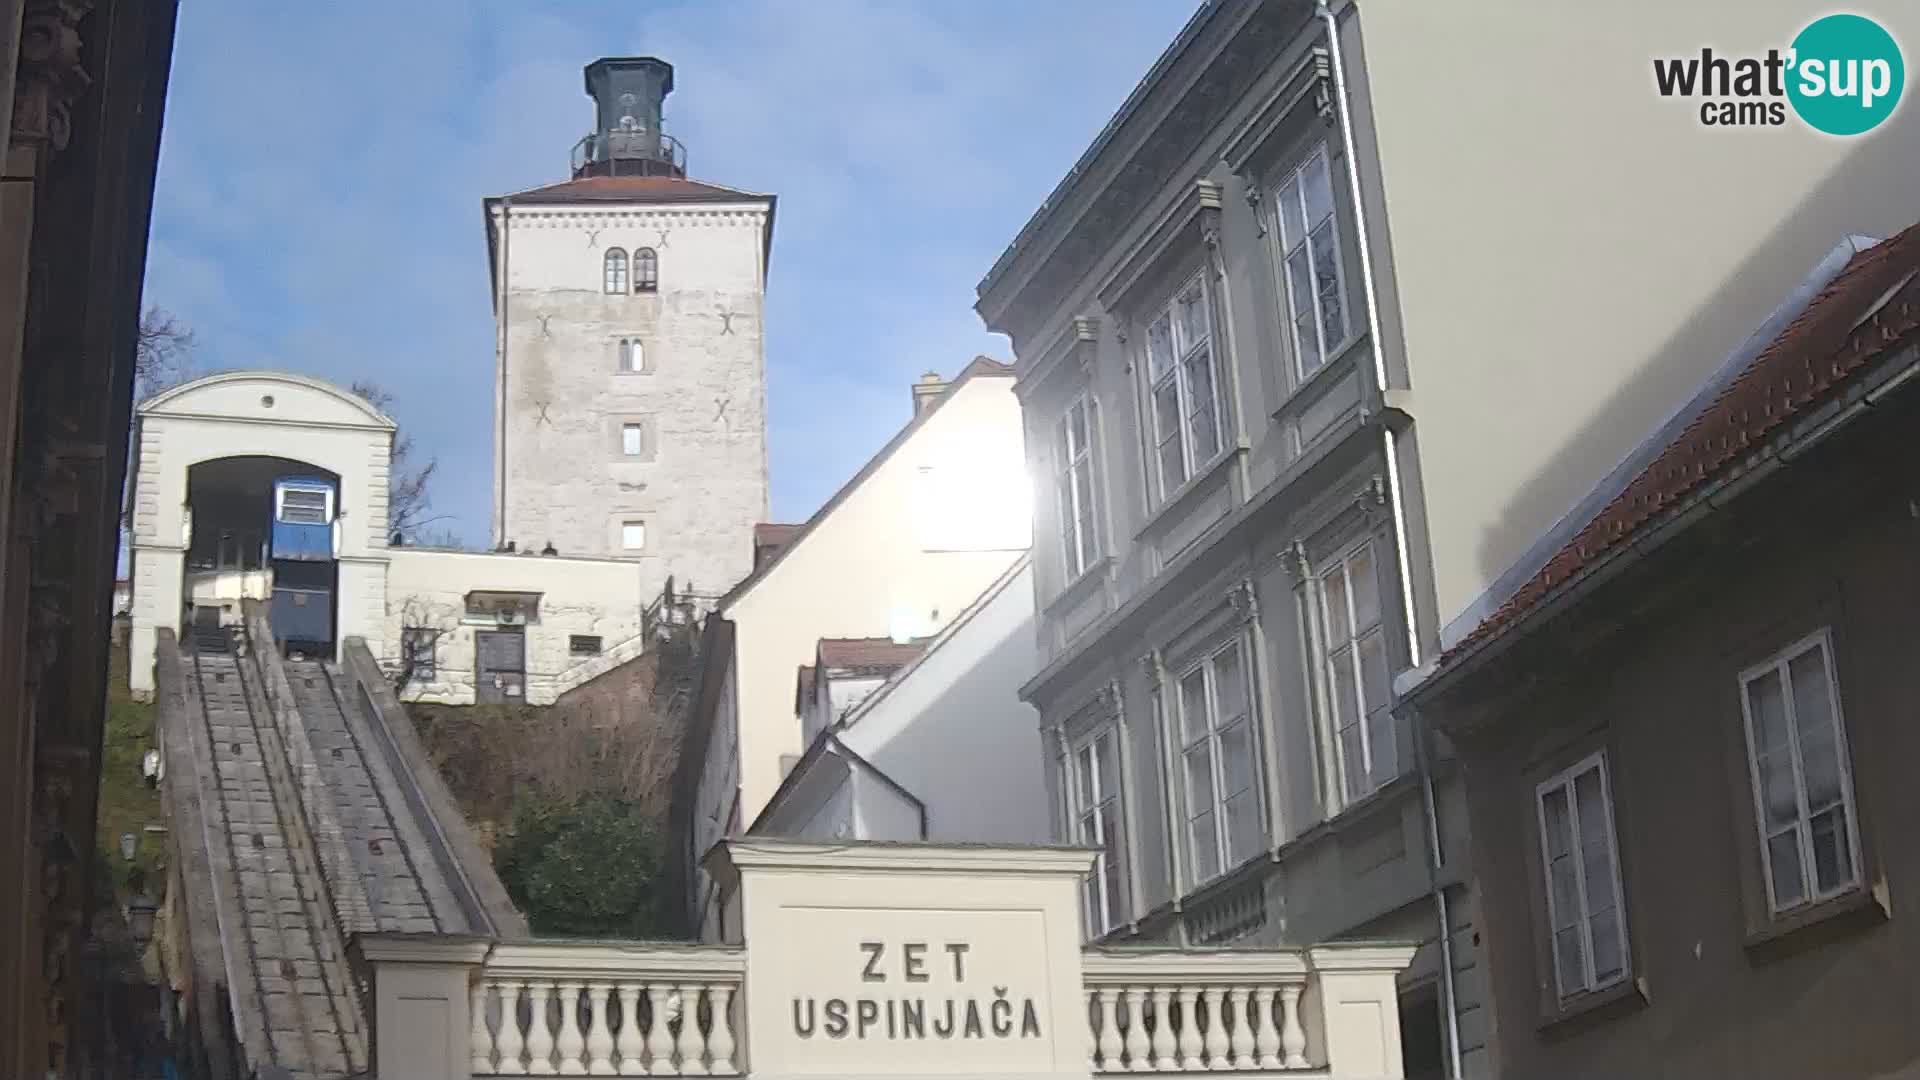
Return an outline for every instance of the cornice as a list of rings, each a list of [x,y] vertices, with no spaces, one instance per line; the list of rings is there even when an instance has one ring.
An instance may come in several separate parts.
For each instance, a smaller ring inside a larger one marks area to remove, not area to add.
[[[511,226],[518,229],[605,227],[609,225],[644,226],[654,222],[669,222],[682,227],[715,227],[739,224],[762,226],[771,217],[767,206],[747,204],[720,206],[702,204],[696,207],[610,207],[598,205],[568,206],[512,206],[511,211]],[[503,216],[503,208],[497,204],[489,208],[489,219],[497,228]]]
[[[1097,355],[1102,318],[1091,314],[1073,317],[1026,371],[1018,373],[1014,389],[1016,394],[1023,402],[1057,377],[1072,375],[1084,381],[1092,376]]]
[[[485,965],[489,975],[531,976],[536,978],[571,979],[597,976],[652,977],[664,980],[703,976],[724,978],[744,974],[747,956],[741,947],[644,942],[533,942],[497,944]]]
[[[1016,847],[898,843],[821,844],[754,838],[737,838],[720,842],[706,858],[713,870],[751,870],[896,873],[959,872],[992,876],[1085,875],[1091,868],[1096,853],[1093,849],[1039,845]]]
[[[1082,968],[1088,985],[1116,983],[1239,985],[1305,981],[1313,969],[1308,950],[1292,949],[1261,950],[1190,948],[1186,949],[1132,948],[1121,946],[1083,948]]]

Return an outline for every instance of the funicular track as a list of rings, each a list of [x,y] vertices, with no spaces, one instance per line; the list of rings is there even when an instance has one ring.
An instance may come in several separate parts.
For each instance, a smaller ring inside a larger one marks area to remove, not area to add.
[[[199,714],[191,718],[204,731],[216,776],[204,778],[220,833],[211,842],[222,845],[232,879],[215,885],[231,897],[232,929],[242,937],[246,971],[231,973],[245,981],[232,992],[257,994],[260,1050],[301,1080],[351,1075],[366,1068],[366,1042],[359,1022],[358,993],[336,944],[341,940],[321,892],[321,874],[299,805],[297,788],[284,777],[286,757],[253,662],[235,649],[247,647],[247,637],[221,629],[201,628],[194,630],[182,661],[190,668]]]

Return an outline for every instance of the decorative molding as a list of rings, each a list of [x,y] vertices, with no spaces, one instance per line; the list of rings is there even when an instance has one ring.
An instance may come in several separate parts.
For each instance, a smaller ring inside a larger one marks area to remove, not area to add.
[[[1244,198],[1252,214],[1255,238],[1264,237],[1268,234],[1265,215],[1261,209],[1263,194],[1260,185],[1250,179],[1245,185]]]
[[[1248,578],[1235,583],[1227,592],[1227,600],[1234,610],[1236,622],[1244,625],[1258,620],[1258,604],[1257,591],[1252,580]]]
[[[93,84],[82,63],[82,40],[77,27],[93,8],[93,0],[28,0],[21,24],[11,137],[11,144],[56,152],[66,149],[71,133],[71,113],[73,102]]]
[[[1158,689],[1164,681],[1164,669],[1161,652],[1157,648],[1141,656],[1139,662],[1146,677],[1150,689]]]
[[[1288,543],[1281,551],[1278,558],[1284,569],[1295,584],[1305,583],[1310,577],[1310,569],[1304,542],[1296,538]]]
[[[1354,505],[1365,517],[1371,525],[1387,505],[1386,489],[1382,478],[1376,475],[1370,478],[1354,495]]]

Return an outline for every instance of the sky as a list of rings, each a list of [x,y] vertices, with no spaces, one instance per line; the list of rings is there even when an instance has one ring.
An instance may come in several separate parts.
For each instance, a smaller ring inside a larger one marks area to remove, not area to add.
[[[568,153],[593,120],[580,69],[602,55],[657,55],[676,66],[665,125],[688,146],[692,177],[779,196],[768,299],[767,348],[772,518],[804,521],[910,418],[910,382],[929,369],[950,377],[978,353],[1011,361],[1007,339],[987,333],[973,309],[975,286],[1197,7],[1195,0],[743,0],[607,3],[596,0],[337,0],[326,5],[194,0],[182,4],[156,192],[145,299],[193,330],[195,369],[288,369],[341,383],[367,378],[393,394],[395,420],[439,466],[432,495],[437,524],[471,545],[489,541],[493,334],[480,199],[567,178]]]

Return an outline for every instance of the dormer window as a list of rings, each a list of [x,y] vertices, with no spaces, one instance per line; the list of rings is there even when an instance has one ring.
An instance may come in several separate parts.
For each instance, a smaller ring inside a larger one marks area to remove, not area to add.
[[[604,293],[612,295],[623,295],[627,292],[628,274],[627,255],[623,249],[614,248],[607,251],[604,260]]]
[[[657,291],[658,283],[658,261],[656,251],[651,248],[639,248],[633,252],[634,288],[635,293],[651,293]]]

